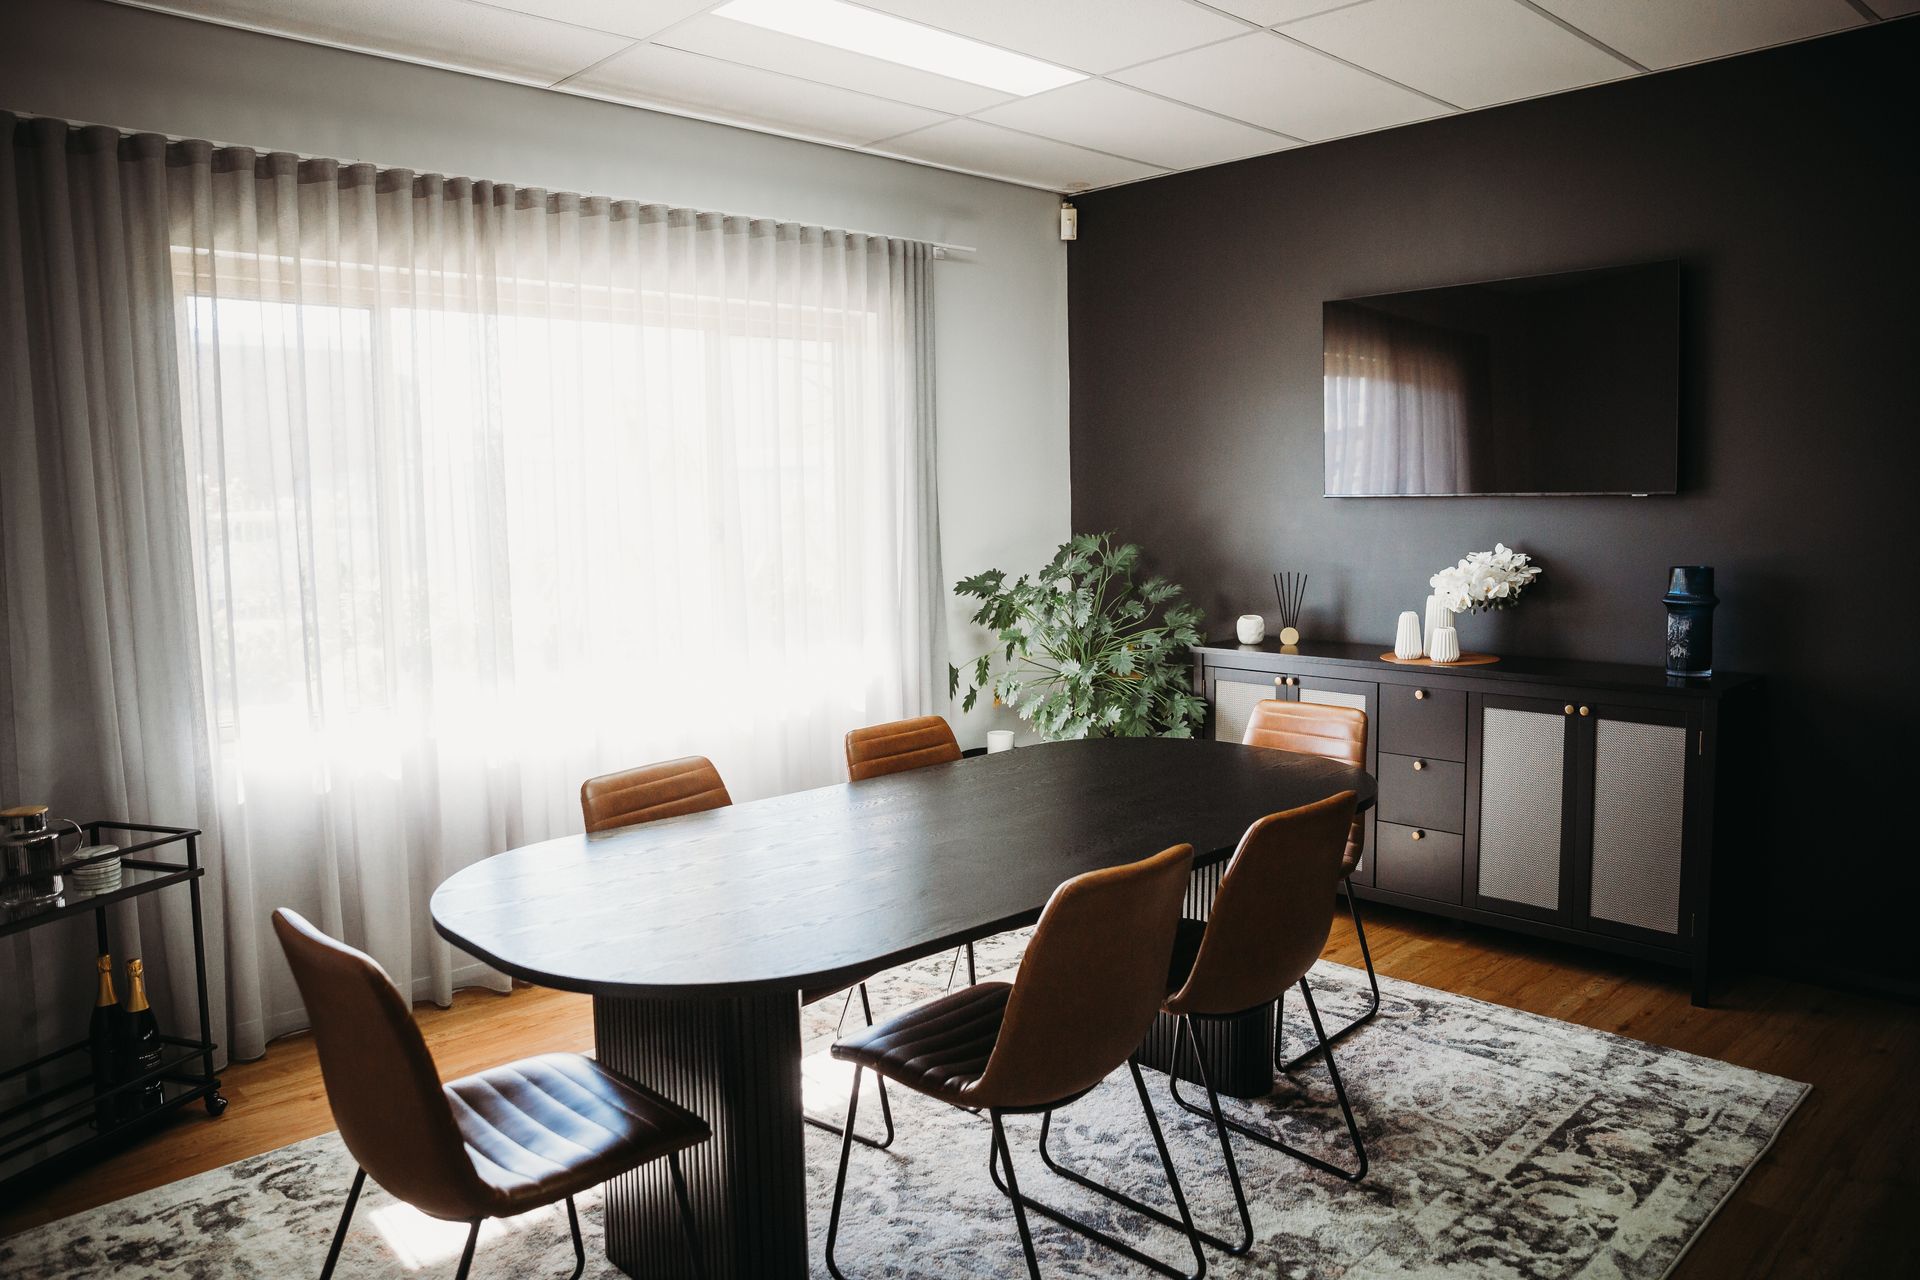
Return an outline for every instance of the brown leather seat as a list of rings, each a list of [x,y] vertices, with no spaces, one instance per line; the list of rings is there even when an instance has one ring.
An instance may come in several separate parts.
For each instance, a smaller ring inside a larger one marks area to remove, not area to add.
[[[677,1153],[710,1137],[708,1125],[693,1113],[577,1054],[548,1054],[442,1084],[429,1051],[400,992],[372,958],[328,937],[291,910],[279,909],[272,921],[310,1017],[330,1106],[344,1142],[360,1167],[322,1276],[331,1274],[363,1181],[369,1174],[391,1194],[434,1217],[473,1223],[459,1275],[468,1270],[480,1222],[567,1200],[578,1258],[584,1256],[571,1198],[578,1193],[662,1156],[671,1161],[678,1188]]]
[[[857,782],[871,778],[961,760],[962,754],[951,728],[942,716],[929,715],[852,730],[845,735],[845,747],[850,780]]]
[[[833,1047],[834,1056],[860,1064],[934,1098],[963,1106],[975,1105],[965,1099],[963,1090],[978,1080],[986,1068],[1001,1030],[1012,985],[1002,982],[989,982],[973,985],[913,1008],[879,1025],[858,1031]]]
[[[1366,712],[1355,708],[1328,704],[1264,700],[1255,705],[1243,737],[1243,744],[1322,757],[1363,769],[1366,765],[1368,728]],[[1364,852],[1364,820],[1357,813],[1351,826],[1342,864],[1342,876],[1350,876],[1358,867]]]
[[[581,786],[581,805],[588,834],[639,823],[730,806],[731,798],[717,770],[705,756],[692,756],[590,778]]]
[[[1337,885],[1357,803],[1351,791],[1258,820],[1245,833],[1215,892],[1207,922],[1183,921],[1170,970],[1165,1011],[1181,1019],[1169,1087],[1179,1105],[1214,1122],[1241,1223],[1241,1238],[1237,1246],[1209,1235],[1204,1237],[1230,1254],[1245,1253],[1253,1241],[1251,1218],[1234,1157],[1229,1129],[1350,1181],[1365,1175],[1367,1164],[1364,1146],[1305,976],[1329,937]],[[1303,994],[1358,1158],[1358,1172],[1343,1169],[1226,1116],[1211,1082],[1194,1018],[1230,1018],[1277,1002],[1295,984]],[[1190,1049],[1207,1093],[1206,1107],[1185,1100],[1177,1088],[1182,1049]]]
[[[1124,1063],[1129,1067],[1174,1197],[1181,1210],[1199,1273],[1205,1265],[1169,1155],[1132,1054],[1153,1021],[1165,991],[1167,966],[1193,860],[1192,847],[1182,844],[1139,862],[1085,873],[1059,885],[1042,913],[1013,984],[990,982],[969,987],[860,1031],[832,1046],[834,1057],[856,1064],[847,1125],[852,1126],[865,1069],[951,1105],[987,1110],[993,1129],[992,1175],[1013,1205],[1030,1272],[1039,1274],[1025,1212],[1030,1208],[1137,1259],[1143,1256],[1097,1228],[1024,1196],[1019,1189],[1001,1118],[1011,1112],[1050,1112],[1086,1094]],[[841,1276],[834,1255],[852,1143],[844,1140],[825,1254],[830,1273]]]

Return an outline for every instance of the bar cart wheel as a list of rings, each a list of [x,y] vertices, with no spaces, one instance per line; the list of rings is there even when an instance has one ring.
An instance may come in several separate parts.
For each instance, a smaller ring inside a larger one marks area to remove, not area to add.
[[[206,1110],[211,1117],[220,1117],[227,1109],[230,1101],[217,1091],[208,1094],[204,1100]]]

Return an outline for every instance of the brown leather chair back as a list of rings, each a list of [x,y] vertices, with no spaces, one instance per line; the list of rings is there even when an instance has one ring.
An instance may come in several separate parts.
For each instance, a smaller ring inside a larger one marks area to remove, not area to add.
[[[362,1168],[388,1192],[429,1214],[458,1221],[482,1215],[489,1194],[474,1171],[431,1056],[404,999],[382,968],[372,958],[323,934],[295,912],[281,908],[271,918],[311,1021],[329,1104],[345,1144]]]
[[[1330,931],[1343,848],[1355,812],[1356,794],[1348,791],[1315,803],[1259,819],[1245,833],[1217,889],[1200,946],[1184,986],[1165,1002],[1168,1012],[1213,1015],[1235,1014],[1270,1003],[1304,975],[1321,953]]]
[[[1364,769],[1366,765],[1368,727],[1366,713],[1356,708],[1324,704],[1265,700],[1255,704],[1242,744],[1323,757]],[[1364,820],[1357,813],[1353,819],[1343,859],[1342,875],[1350,875],[1358,867],[1364,852]]]
[[[984,1072],[966,1093],[976,1105],[1009,1108],[1042,1106],[1080,1095],[1121,1065],[1139,1045],[1163,1001],[1176,929],[1193,861],[1192,846],[1182,844],[1142,861],[1082,874],[1057,887],[1048,902],[1022,960],[996,1042]]]
[[[960,760],[962,754],[952,731],[944,717],[933,715],[892,722],[849,731],[844,740],[850,780],[857,781]]]
[[[719,774],[710,761],[702,756],[692,756],[591,778],[581,785],[581,802],[586,832],[590,833],[728,806],[732,800]]]

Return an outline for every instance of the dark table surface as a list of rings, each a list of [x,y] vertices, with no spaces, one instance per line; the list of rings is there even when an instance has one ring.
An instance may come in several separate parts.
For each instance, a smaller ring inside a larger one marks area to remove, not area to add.
[[[430,909],[438,932],[452,944],[518,978],[560,989],[619,996],[718,995],[827,986],[1035,920],[1056,885],[1077,873],[1145,857],[1175,843],[1192,843],[1202,863],[1228,856],[1249,824],[1262,816],[1352,789],[1370,806],[1374,780],[1363,771],[1319,758],[1208,741],[1103,739],[1034,746],[862,782],[821,788],[594,835],[564,837],[493,856],[452,875],[434,894]]]

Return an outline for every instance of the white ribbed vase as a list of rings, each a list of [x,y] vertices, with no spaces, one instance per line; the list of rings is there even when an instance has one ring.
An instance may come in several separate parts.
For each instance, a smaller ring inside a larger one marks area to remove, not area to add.
[[[1411,610],[1400,613],[1394,652],[1397,659],[1408,660],[1417,659],[1422,656],[1421,617]]]
[[[1455,616],[1445,603],[1442,597],[1435,595],[1426,600],[1423,640],[1423,652],[1432,657],[1435,632],[1442,627],[1455,627]]]
[[[1461,655],[1457,629],[1451,626],[1444,626],[1433,630],[1429,655],[1434,663],[1449,663],[1458,661]]]

